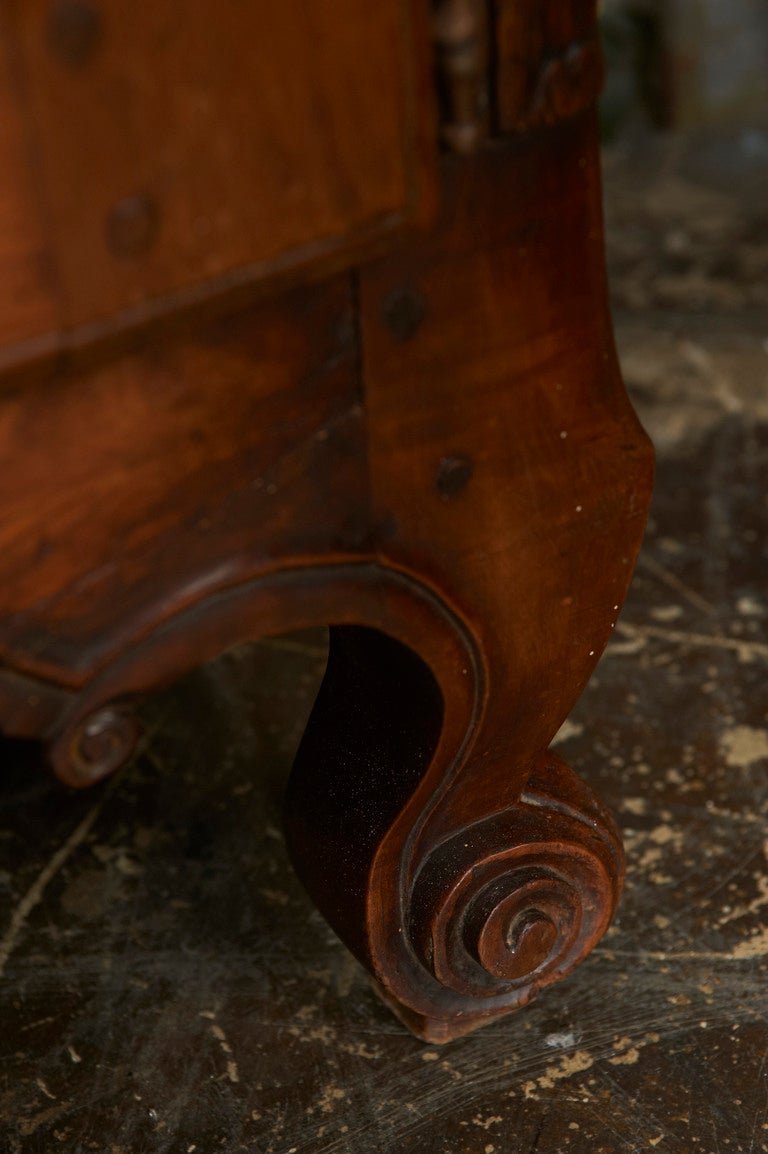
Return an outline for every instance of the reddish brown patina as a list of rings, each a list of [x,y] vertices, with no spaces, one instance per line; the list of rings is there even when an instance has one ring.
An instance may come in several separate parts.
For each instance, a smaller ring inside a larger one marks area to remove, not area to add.
[[[294,865],[329,923],[370,970],[393,1008],[423,1038],[446,1041],[516,1007],[577,965],[609,925],[622,884],[622,846],[609,815],[548,745],[587,682],[610,635],[632,574],[648,508],[653,455],[620,383],[606,299],[595,100],[601,72],[592,1],[510,0],[488,8],[479,0],[380,0],[215,6],[200,0],[127,7],[116,0],[28,0],[4,6],[0,66],[0,723],[7,734],[46,739],[56,773],[71,786],[95,782],[125,762],[136,744],[135,700],[238,642],[321,622],[331,625],[330,663],[288,787],[286,822]]]

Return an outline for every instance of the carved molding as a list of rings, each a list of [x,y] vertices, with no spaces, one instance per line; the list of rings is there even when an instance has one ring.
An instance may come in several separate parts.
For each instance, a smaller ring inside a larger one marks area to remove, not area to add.
[[[520,132],[551,125],[570,118],[587,109],[598,97],[602,89],[604,73],[602,50],[597,39],[571,43],[563,52],[545,62],[540,69],[531,100],[526,110],[516,123],[516,130]]]
[[[485,0],[439,0],[434,9],[433,28],[436,56],[437,83],[441,107],[441,136],[444,144],[452,151],[462,154],[473,153],[487,135],[488,127],[489,82],[488,20]]]

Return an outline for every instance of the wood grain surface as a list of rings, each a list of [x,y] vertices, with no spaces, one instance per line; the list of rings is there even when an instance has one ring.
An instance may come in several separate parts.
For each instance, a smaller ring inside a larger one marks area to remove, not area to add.
[[[0,149],[0,223],[0,347],[26,341],[33,337],[50,332],[59,324],[60,309],[43,221],[42,204],[32,169],[32,157],[18,85],[18,53],[13,50],[7,6],[0,8]]]
[[[764,552],[768,529],[760,482],[768,466],[768,425],[761,377],[762,327],[709,314],[705,333],[697,316],[678,313],[667,329],[654,314],[635,313],[618,327],[629,371],[643,348],[646,376],[634,395],[649,426],[664,429],[652,522],[632,592],[602,663],[555,745],[618,814],[628,849],[627,884],[616,925],[580,969],[521,1013],[441,1048],[417,1044],[379,1002],[362,970],[323,923],[290,869],[280,830],[281,793],[324,668],[324,635],[286,637],[232,654],[156,699],[145,715],[147,738],[138,759],[112,784],[63,798],[31,753],[17,747],[4,763],[0,794],[0,883],[7,897],[1,936],[0,1136],[11,1154],[87,1149],[90,1142],[137,1150],[331,1154],[635,1154],[651,1150],[671,1154],[758,1154],[766,1141],[766,836],[767,726]],[[738,415],[723,408],[713,382],[691,376],[672,333],[695,342],[717,364],[744,407]]]
[[[16,84],[0,89],[0,120],[12,138],[7,194],[20,200],[22,179],[33,186],[32,218],[15,243],[30,248],[43,228],[46,262],[55,286],[55,315],[39,306],[11,336],[61,339],[59,333],[110,319],[111,326],[136,323],[159,311],[167,313],[190,299],[319,262],[348,264],[366,245],[430,214],[436,145],[427,51],[425,6],[406,0],[387,0],[364,12],[355,3],[255,5],[228,3],[215,10],[199,0],[151,5],[140,15],[111,0],[5,4],[0,31]],[[18,173],[21,147],[29,173]]]
[[[528,110],[515,124],[492,124],[480,106],[507,66],[508,42],[481,50],[487,26],[476,4],[442,8],[434,25],[442,126],[437,123],[424,6],[388,0],[369,13],[353,4],[260,6],[161,3],[136,14],[111,1],[10,4],[6,44],[18,72],[65,328],[84,338],[77,356],[29,354],[25,374],[7,376],[0,397],[0,659],[0,722],[7,737],[45,739],[53,769],[66,785],[89,786],[126,764],[140,740],[139,700],[242,642],[308,626],[331,625],[328,670],[305,731],[286,796],[286,834],[294,866],[331,926],[373,976],[384,999],[423,1040],[444,1043],[517,1008],[572,971],[603,936],[615,913],[625,872],[621,837],[605,807],[549,745],[584,688],[616,624],[640,546],[652,486],[653,452],[622,387],[607,306],[595,98],[601,74],[594,2],[553,9],[520,29],[535,77]],[[284,272],[288,264],[308,281],[288,289],[280,276],[262,298],[233,303],[221,280]],[[192,317],[176,293],[211,281],[217,308]],[[130,325],[158,302],[175,316],[165,327]],[[385,253],[357,251],[362,234],[391,231]],[[320,258],[329,248],[355,269],[332,275]],[[468,121],[460,98],[465,68],[475,95]],[[425,185],[439,174],[439,208],[431,215]],[[475,116],[472,149],[453,137]],[[123,345],[105,338],[125,321]],[[440,133],[452,151],[435,162]]]
[[[304,863],[304,879],[380,980],[400,982],[397,948],[371,950],[369,912],[387,894],[377,933],[399,907],[426,913],[403,924],[426,973],[466,982],[468,959],[423,928],[460,909],[462,943],[513,981],[552,939],[552,929],[524,906],[511,959],[486,948],[512,895],[467,908],[463,880],[504,856],[528,852],[519,819],[545,792],[523,762],[548,739],[595,662],[579,630],[611,632],[601,596],[619,580],[610,564],[551,634],[535,618],[585,555],[587,574],[611,554],[599,537],[633,489],[602,488],[642,441],[618,386],[598,269],[596,152],[584,118],[548,126],[550,109],[569,108],[575,57],[554,44],[554,71],[544,70],[542,136],[492,145],[473,161],[446,160],[444,212],[434,238],[317,290],[275,288],[275,300],[95,356],[93,364],[51,363],[42,379],[4,378],[9,495],[16,469],[82,533],[84,582],[77,588],[77,558],[62,534],[53,555],[24,553],[5,525],[17,596],[27,567],[61,566],[80,609],[69,617],[81,636],[119,594],[99,595],[99,542],[88,521],[119,527],[109,547],[172,572],[206,572],[204,550],[230,531],[207,505],[212,484],[236,494],[251,465],[225,445],[253,446],[261,404],[288,445],[295,415],[305,406],[317,436],[322,496],[305,527],[345,556],[343,586],[290,573],[269,586],[238,582],[194,606],[172,588],[165,622],[133,638],[90,698],[4,667],[0,707],[22,735],[55,734],[56,719],[69,717],[59,768],[103,772],[123,760],[135,737],[122,689],[138,694],[252,633],[295,625],[300,615],[345,623],[332,637],[339,663],[316,698],[326,659],[324,636],[289,636],[231,653],[141,705],[139,745],[129,765],[91,793],[64,791],[43,772],[36,746],[5,743],[0,791],[0,1145],[15,1154],[49,1154],[50,1150],[337,1152],[398,1151],[487,1154],[759,1151],[766,1146],[766,708],[764,292],[764,202],[750,221],[719,195],[664,180],[647,187],[647,154],[627,177],[635,212],[614,223],[616,299],[633,313],[620,324],[626,374],[661,449],[658,497],[633,597],[585,694],[555,738],[548,785],[565,755],[618,814],[628,850],[627,893],[616,923],[582,968],[525,1011],[441,1048],[419,1045],[388,1012],[291,873],[280,827],[280,798],[314,700],[334,700],[335,673],[381,674],[344,731],[358,748],[336,741],[325,762],[298,754],[314,787],[321,838]],[[20,187],[7,195],[23,246],[5,237],[2,250],[29,290],[8,331],[14,339],[41,315],[37,225],[33,196]],[[445,754],[456,754],[470,686],[515,691],[482,699],[494,768],[485,778],[470,756],[454,778],[427,764],[439,724]],[[293,551],[291,507],[254,524],[267,502],[233,501],[247,564],[274,561],[256,529]],[[172,520],[163,503],[165,469],[196,502],[163,553],[150,526]],[[325,448],[325,401],[354,416],[353,435]],[[79,380],[101,420],[78,430],[84,453],[57,434],[74,430]],[[54,653],[58,627],[31,634],[19,663]],[[369,837],[334,846],[328,836],[345,809]],[[303,494],[310,450],[295,474],[280,440],[286,494]],[[281,382],[303,401],[290,413],[270,408],[271,382]],[[576,484],[594,476],[592,508],[552,480],[558,473]],[[616,837],[595,803],[581,800],[582,815],[600,813],[597,858]],[[111,421],[105,381],[131,402]],[[498,613],[511,630],[509,663],[491,622]],[[334,519],[347,502],[369,511],[363,524]],[[33,602],[38,621],[55,620],[56,595]],[[2,144],[12,159],[24,145],[12,122]],[[515,546],[548,563],[527,574]],[[55,460],[64,484],[46,479],[43,456]],[[159,605],[139,578],[136,605]],[[76,55],[89,47],[88,22],[74,39]],[[299,345],[287,313],[308,320]],[[543,714],[516,699],[521,688],[534,694]],[[514,422],[519,404],[538,451]],[[124,483],[93,467],[117,461]],[[388,458],[399,461],[402,491],[388,475]],[[27,502],[23,516],[39,527],[40,509]],[[334,898],[329,876],[353,883]],[[121,649],[119,627],[100,653]],[[370,761],[339,763],[362,747]],[[482,346],[474,371],[465,344]],[[529,873],[518,893],[547,880]],[[422,421],[433,431],[416,454]],[[351,299],[362,323],[348,326]],[[453,369],[464,388],[449,394]]]

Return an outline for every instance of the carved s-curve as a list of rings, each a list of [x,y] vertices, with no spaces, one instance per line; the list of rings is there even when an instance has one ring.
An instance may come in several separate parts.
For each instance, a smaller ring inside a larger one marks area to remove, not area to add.
[[[480,751],[487,684],[483,660],[462,622],[432,591],[398,571],[371,563],[280,573],[212,596],[162,625],[113,664],[72,707],[59,732],[56,749],[76,754],[56,765],[60,776],[71,785],[85,785],[93,762],[113,764],[131,744],[132,725],[122,703],[236,644],[262,635],[335,620],[328,671],[303,740],[288,787],[286,826],[292,859],[307,889],[342,940],[371,970],[399,1014],[420,1035],[438,1042],[526,1002],[541,988],[572,970],[602,935],[614,912],[622,873],[621,843],[608,815],[564,763],[551,754],[541,756],[524,796],[504,802],[501,787],[489,790],[489,812],[463,826],[444,819]],[[520,781],[521,765],[489,769],[485,787],[493,787],[499,773]]]
[[[68,693],[57,726],[57,748],[66,749],[73,741],[79,749],[87,720],[105,710],[167,684],[237,644],[275,634],[326,624],[370,626],[420,653],[427,665],[439,664],[453,647],[455,664],[474,671],[478,662],[463,624],[430,589],[396,568],[367,561],[330,566],[288,569],[267,574],[246,583],[211,593],[157,626],[137,642],[127,646],[77,697]],[[86,783],[81,773],[68,774],[62,758],[57,766],[58,775],[70,785],[81,786]],[[468,710],[471,714],[471,692],[467,693]],[[41,728],[39,736],[50,737],[50,732]],[[23,679],[25,693],[32,682]]]

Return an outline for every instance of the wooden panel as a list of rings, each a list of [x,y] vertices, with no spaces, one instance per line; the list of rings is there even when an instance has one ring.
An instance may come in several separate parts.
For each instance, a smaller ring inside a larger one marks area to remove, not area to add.
[[[367,522],[367,498],[350,289],[346,276],[317,288],[297,290],[279,300],[209,324],[193,335],[154,343],[88,373],[64,375],[0,397],[0,660],[77,684],[112,652],[154,622],[208,592],[277,567],[287,556],[299,565],[333,551],[342,557],[361,549]]]
[[[57,324],[56,304],[51,284],[41,217],[34,195],[22,115],[13,82],[13,59],[8,40],[5,6],[0,6],[0,347],[49,330]]]
[[[423,140],[414,113],[418,85],[429,75],[422,35],[415,27],[410,0],[385,0],[362,6],[355,0],[281,0],[280,4],[168,0],[137,6],[114,0],[25,0],[10,7],[24,63],[25,82],[64,297],[66,325],[83,324],[207,279],[257,277],[291,264],[300,264],[363,236],[385,234],[423,209],[427,203]],[[430,107],[419,100],[422,128]]]

